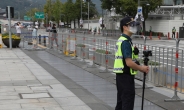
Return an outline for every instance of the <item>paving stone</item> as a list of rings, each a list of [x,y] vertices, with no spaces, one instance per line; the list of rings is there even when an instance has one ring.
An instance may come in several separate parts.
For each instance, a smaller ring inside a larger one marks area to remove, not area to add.
[[[45,75],[43,76],[42,74],[41,76],[37,76],[37,79],[41,80],[45,80],[44,79],[46,80],[55,79],[52,75]]]
[[[67,97],[63,98],[55,98],[55,99],[62,107],[67,106],[74,106],[85,105],[85,103],[81,101],[78,97]]]
[[[38,86],[36,87],[29,87],[33,90],[44,90],[51,89],[51,87],[49,86],[39,86],[41,87]]]
[[[36,93],[32,94],[21,94],[22,98],[24,99],[37,98],[49,98],[51,96],[47,93]]]
[[[18,96],[2,96],[1,95],[0,100],[12,100],[19,99],[21,98],[17,95]]]
[[[41,98],[37,100],[41,103],[57,103],[55,99],[53,98]]]
[[[20,110],[21,108],[20,104],[13,104],[9,103],[11,104],[6,104],[0,105],[0,108],[1,110],[6,109],[13,109],[11,110],[15,109],[13,110],[18,109]]]
[[[60,107],[46,107],[48,108],[44,108],[44,110],[65,110]],[[73,110],[75,110],[74,108]]]
[[[18,99],[16,100],[0,100],[0,105],[9,104],[15,104],[28,103],[36,103],[40,102],[36,99]]]
[[[63,110],[93,110],[87,106],[83,105],[80,106],[69,106],[63,107],[62,106]]]
[[[55,84],[59,84],[61,83],[57,80],[55,79],[50,79],[48,80],[38,80],[44,85],[50,85]]]
[[[27,108],[38,107],[43,107],[47,108],[48,107],[60,107],[60,105],[55,103],[31,103],[27,104],[21,104],[22,109],[23,108]]]

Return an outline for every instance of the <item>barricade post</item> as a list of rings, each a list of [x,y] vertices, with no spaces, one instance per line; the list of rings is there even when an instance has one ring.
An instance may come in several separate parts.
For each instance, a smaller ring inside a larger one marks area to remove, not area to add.
[[[146,50],[146,44],[147,36],[143,36],[144,42],[144,50]]]
[[[175,60],[176,60],[175,63],[175,78],[174,91],[174,96],[170,99],[166,99],[163,101],[168,102],[173,102],[184,101],[184,99],[180,99],[177,94],[178,84],[179,80],[178,79],[178,65],[179,51],[179,45],[180,39],[176,39],[176,47]]]
[[[66,47],[66,51],[65,55],[68,56],[69,56],[70,48],[70,36],[69,34],[66,40],[66,44],[67,42]]]
[[[85,50],[84,52],[85,48],[85,34],[84,32],[83,40],[82,53],[82,62],[85,62]]]
[[[110,73],[110,71],[108,69],[108,55],[109,53],[107,49],[108,43],[107,38],[106,36],[105,43],[105,47],[106,45],[105,49],[106,47],[105,52],[106,50],[105,54],[106,52],[105,57],[105,62],[106,60],[105,66],[105,70],[99,72],[102,73]]]
[[[95,34],[94,32],[93,42],[94,46],[93,44],[93,51],[92,64],[91,66],[86,66],[89,68],[96,68],[95,61],[95,57],[96,45],[96,41]]]

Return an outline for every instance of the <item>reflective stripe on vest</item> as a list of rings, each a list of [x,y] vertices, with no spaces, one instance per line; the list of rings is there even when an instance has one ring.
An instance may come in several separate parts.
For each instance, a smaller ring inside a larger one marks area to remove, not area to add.
[[[116,49],[115,56],[114,67],[113,72],[116,73],[123,73],[124,66],[123,61],[123,55],[121,49],[121,45],[123,41],[128,40],[128,39],[122,36],[121,36],[116,43]],[[135,58],[135,56],[138,56],[133,54],[135,53],[133,52],[134,50],[134,48],[131,43],[130,43],[132,47],[132,60],[136,59]],[[137,74],[137,71],[134,70],[130,68],[130,72],[132,76],[133,75]]]

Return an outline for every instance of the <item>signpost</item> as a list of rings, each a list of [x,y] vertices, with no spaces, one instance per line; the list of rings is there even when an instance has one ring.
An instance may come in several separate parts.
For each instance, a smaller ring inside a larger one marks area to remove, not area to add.
[[[24,16],[24,20],[31,20],[31,18],[27,16]]]
[[[138,15],[142,15],[142,6],[139,6],[137,11]]]
[[[35,14],[35,18],[40,19],[44,19],[45,15],[44,17],[44,12],[36,12]]]

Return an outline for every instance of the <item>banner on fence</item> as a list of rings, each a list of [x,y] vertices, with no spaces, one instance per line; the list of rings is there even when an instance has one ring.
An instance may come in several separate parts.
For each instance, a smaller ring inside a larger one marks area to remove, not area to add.
[[[67,38],[66,51],[65,55],[75,56],[77,54],[75,52],[76,40],[75,38],[69,38],[71,37]]]
[[[0,48],[4,47],[3,46],[2,39],[2,34],[0,34]]]

